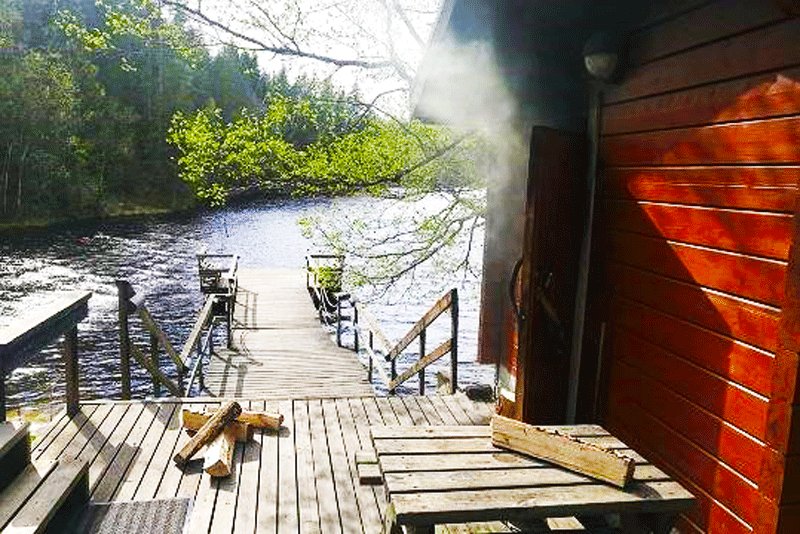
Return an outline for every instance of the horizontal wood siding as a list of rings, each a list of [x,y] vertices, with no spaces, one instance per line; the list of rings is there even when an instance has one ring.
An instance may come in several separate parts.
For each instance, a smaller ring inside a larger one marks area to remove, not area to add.
[[[784,456],[786,449],[775,451],[776,432],[790,442],[787,429],[776,431],[795,412],[775,411],[773,401],[789,388],[775,374],[794,368],[782,355],[779,340],[795,226],[795,207],[800,166],[800,19],[781,3],[753,1],[659,2],[631,39],[630,64],[620,84],[605,91],[602,118],[600,193],[597,222],[602,245],[595,254],[601,271],[601,320],[590,320],[590,325],[606,322],[603,367],[608,370],[606,424],[687,485],[698,497],[698,507],[680,520],[685,532],[767,532],[777,529],[783,476],[800,478],[800,456]],[[800,504],[800,484],[783,491],[785,506]],[[791,525],[789,512],[782,524]]]

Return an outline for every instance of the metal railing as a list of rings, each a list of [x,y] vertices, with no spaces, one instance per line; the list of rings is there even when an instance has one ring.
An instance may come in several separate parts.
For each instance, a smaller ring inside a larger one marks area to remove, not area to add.
[[[318,312],[319,320],[326,324],[333,324],[338,318],[337,309],[339,301],[348,296],[341,293],[343,269],[345,256],[333,254],[307,254],[306,259],[306,286],[313,303]]]
[[[71,292],[55,295],[51,302],[16,320],[11,326],[0,330],[0,422],[6,421],[5,377],[14,370],[24,366],[43,349],[63,336],[63,356],[65,365],[66,385],[66,413],[71,416],[77,414],[79,407],[78,330],[77,325],[88,315],[88,300],[92,297],[92,292]]]

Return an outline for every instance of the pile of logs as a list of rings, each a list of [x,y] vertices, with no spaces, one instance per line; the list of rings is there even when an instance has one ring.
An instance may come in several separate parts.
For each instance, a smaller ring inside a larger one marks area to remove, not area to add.
[[[180,467],[184,466],[205,446],[203,470],[212,476],[219,477],[229,476],[232,472],[233,455],[236,442],[245,443],[252,439],[255,429],[263,429],[278,430],[283,422],[283,416],[278,414],[244,411],[237,402],[231,401],[226,403],[214,412],[197,412],[185,409],[182,412],[182,426],[193,436],[174,457],[174,462]]]

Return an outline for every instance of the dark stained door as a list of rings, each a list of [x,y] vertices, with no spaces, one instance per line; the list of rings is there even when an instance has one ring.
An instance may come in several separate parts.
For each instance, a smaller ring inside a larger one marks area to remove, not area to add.
[[[516,393],[514,415],[527,422],[542,424],[556,424],[565,421],[569,375],[569,357],[580,251],[586,207],[586,146],[584,134],[566,132],[535,126],[532,135],[525,213],[523,249],[513,293],[517,314],[518,353],[516,357]]]

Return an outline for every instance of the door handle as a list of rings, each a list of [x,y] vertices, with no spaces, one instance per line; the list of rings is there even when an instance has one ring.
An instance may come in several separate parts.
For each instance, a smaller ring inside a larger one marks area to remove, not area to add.
[[[521,256],[515,264],[512,271],[509,287],[509,296],[512,309],[515,315],[520,322],[526,320],[526,316],[523,310],[518,305],[516,297],[516,292],[517,280],[522,267],[523,259]]]

